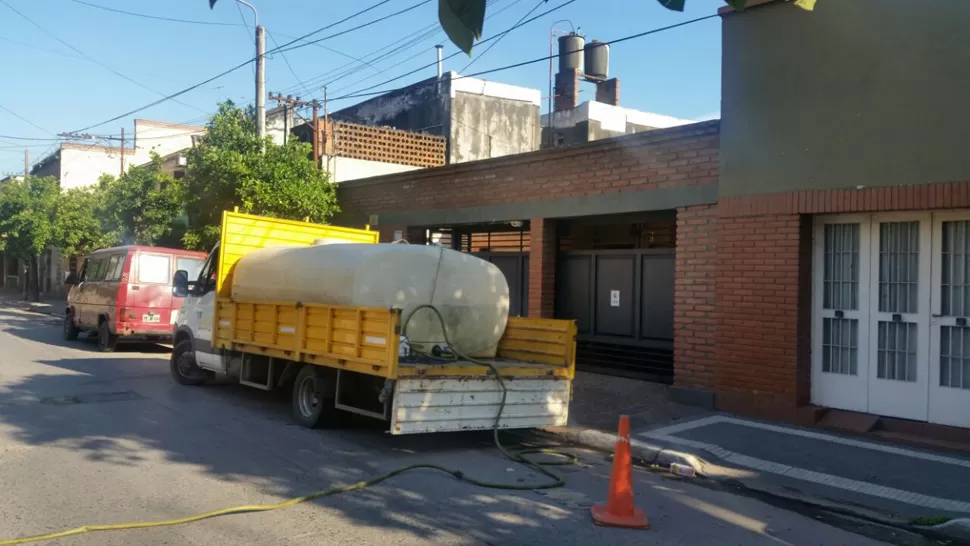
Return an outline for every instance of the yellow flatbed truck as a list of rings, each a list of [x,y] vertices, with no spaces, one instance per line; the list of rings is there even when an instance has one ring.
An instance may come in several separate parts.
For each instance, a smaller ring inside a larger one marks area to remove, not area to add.
[[[292,389],[292,417],[301,425],[313,427],[339,417],[341,410],[385,420],[392,434],[491,429],[500,409],[503,390],[492,369],[499,371],[508,393],[499,426],[503,428],[528,428],[566,425],[575,367],[575,325],[574,321],[510,317],[495,358],[483,361],[433,359],[401,354],[402,315],[400,309],[338,306],[294,301],[241,301],[232,299],[233,266],[248,252],[268,247],[338,243],[378,243],[377,232],[224,212],[220,242],[212,251],[197,278],[191,280],[183,270],[176,273],[172,290],[184,300],[175,323],[171,369],[174,380],[183,385],[203,384],[217,373],[237,379],[241,384],[265,390]]]

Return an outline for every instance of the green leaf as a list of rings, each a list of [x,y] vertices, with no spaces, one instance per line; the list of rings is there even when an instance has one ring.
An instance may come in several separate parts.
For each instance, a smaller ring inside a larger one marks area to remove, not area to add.
[[[746,0],[725,0],[727,4],[728,4],[737,11],[743,11],[746,6]]]
[[[466,54],[470,55],[475,41],[481,38],[482,34],[486,8],[486,0],[439,0],[439,22],[449,39]]]
[[[664,7],[670,10],[679,11],[681,12],[684,11],[685,5],[685,0],[658,0],[659,3]]]
[[[804,10],[809,11],[813,11],[817,0],[795,0],[794,4]]]

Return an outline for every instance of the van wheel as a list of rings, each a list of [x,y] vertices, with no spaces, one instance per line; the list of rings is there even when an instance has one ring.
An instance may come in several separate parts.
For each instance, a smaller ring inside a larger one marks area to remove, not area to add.
[[[107,320],[100,322],[98,332],[99,333],[98,340],[98,345],[101,352],[113,352],[116,347],[118,336],[111,333]]]
[[[66,313],[63,328],[63,338],[68,341],[73,341],[77,340],[80,331],[74,321],[73,312]]]
[[[191,340],[183,340],[174,347],[170,361],[171,374],[176,382],[181,385],[193,386],[202,384],[212,376],[211,372],[208,372],[198,367],[196,363],[194,351]]]
[[[335,384],[320,367],[313,365],[304,365],[294,381],[291,406],[293,419],[298,424],[307,428],[315,428],[323,425],[331,420],[335,411],[334,405],[335,399]]]

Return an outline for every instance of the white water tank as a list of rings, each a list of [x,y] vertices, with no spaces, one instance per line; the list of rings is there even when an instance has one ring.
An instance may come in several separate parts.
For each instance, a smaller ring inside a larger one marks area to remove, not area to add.
[[[402,244],[324,244],[304,247],[272,247],[249,252],[236,263],[232,279],[232,298],[238,301],[293,301],[336,305],[402,309],[402,320],[421,304],[433,304],[443,315],[449,337],[457,350],[468,356],[493,358],[508,321],[509,303],[509,288],[504,275],[498,267],[477,257],[440,247]],[[419,310],[409,324],[406,333],[413,348],[421,352],[431,352],[433,345],[446,345],[439,322],[429,309]]]

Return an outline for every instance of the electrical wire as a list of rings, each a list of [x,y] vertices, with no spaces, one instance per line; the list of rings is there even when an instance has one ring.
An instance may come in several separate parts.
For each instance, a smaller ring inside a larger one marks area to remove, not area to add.
[[[38,129],[44,132],[56,137],[54,133],[42,127],[30,120],[24,117],[12,110],[0,104],[0,109],[5,111],[21,120]]]
[[[225,76],[255,61],[255,56],[203,81],[195,84],[150,103],[104,121],[86,127],[73,132],[84,132],[93,128],[124,118],[155,106],[169,100],[173,100],[177,97],[185,94]],[[286,47],[311,36],[340,24],[389,2],[390,0],[382,0],[375,4],[352,14],[336,22],[327,25],[284,44],[282,47]],[[276,49],[266,52],[266,54],[276,53]],[[5,0],[0,1],[6,4]]]
[[[87,2],[82,0],[72,0],[73,2],[101,10],[143,18],[157,20],[180,23],[201,25],[214,26],[222,26],[227,27],[240,26],[239,24],[233,23],[188,20],[156,16],[122,10]],[[246,26],[244,21],[243,26]]]
[[[12,6],[5,0],[0,0],[0,4],[2,4],[19,16],[34,26],[60,43],[90,61],[98,65],[119,77],[142,88],[157,94],[162,95],[164,94],[133,79],[110,66],[92,57],[59,37]],[[201,112],[202,110],[196,107],[180,101],[175,101],[184,106],[194,109]]]
[[[518,28],[567,6],[575,2],[577,0],[568,0],[537,15],[523,21],[497,34],[479,41],[478,45],[498,39],[512,31]],[[385,81],[362,89],[354,92],[358,94],[390,83],[437,65],[436,61]],[[447,56],[442,61],[450,59],[462,53],[461,51],[457,51]],[[351,95],[354,96],[369,96],[374,94],[367,94],[365,95]],[[338,98],[349,98],[347,96]],[[351,84],[349,87],[355,84]]]
[[[287,67],[289,71],[296,81],[301,85],[308,95],[312,94],[303,81],[299,77],[296,73],[288,59],[283,51],[277,51]],[[279,50],[279,45],[273,36],[274,35],[267,30],[264,30],[269,36],[271,40],[276,47],[277,50]]]
[[[431,2],[431,0],[423,0],[406,8],[382,17],[343,31],[318,39],[312,41],[308,41],[294,46],[285,45],[277,51],[283,52],[290,51],[301,48],[350,33],[384,21],[393,17],[406,13]]]
[[[623,37],[602,43],[606,45],[613,45],[636,39],[703,21],[720,17],[719,15],[715,14],[697,18]],[[581,48],[573,51],[562,52],[530,60],[481,71],[472,74],[455,76],[452,80],[476,77],[521,67],[557,58],[562,54],[584,51]],[[400,90],[405,88],[397,88],[397,89],[363,93],[359,92],[332,98],[331,101],[374,96]],[[371,87],[377,87],[405,76],[403,75],[386,82]]]
[[[477,55],[467,63],[464,67],[459,70],[459,74],[463,72],[484,56],[504,38],[509,33],[504,33],[484,50],[484,51]],[[540,0],[533,8],[517,21],[513,28],[517,28],[521,23],[533,13],[543,4],[548,2],[548,0]]]
[[[248,39],[255,45],[256,43],[255,29],[252,34],[246,22],[245,16],[242,10],[241,6],[239,2],[233,2],[237,10],[245,33]],[[254,64],[252,67],[253,75],[255,77],[256,68]]]

